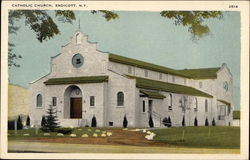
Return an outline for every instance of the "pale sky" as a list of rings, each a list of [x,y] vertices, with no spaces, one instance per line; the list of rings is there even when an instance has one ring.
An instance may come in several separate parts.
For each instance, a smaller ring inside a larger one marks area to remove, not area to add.
[[[20,27],[18,33],[9,36],[10,42],[15,44],[14,52],[24,57],[17,62],[22,66],[19,68],[13,68],[9,69],[9,82],[15,84],[28,88],[28,83],[50,72],[50,57],[56,55],[61,52],[61,46],[66,44],[70,41],[70,37],[78,30],[78,20],[80,19],[81,32],[88,36],[90,42],[97,42],[97,49],[101,51],[108,52],[161,65],[175,69],[192,68],[197,68],[220,67],[223,62],[227,64],[233,76],[233,101],[236,109],[240,109],[240,30],[240,12],[223,12],[223,19],[213,19],[203,22],[208,25],[211,31],[209,35],[197,41],[193,41],[187,27],[179,26],[175,26],[173,20],[166,19],[160,16],[159,12],[135,12],[127,11],[117,12],[120,17],[118,20],[112,20],[108,22],[99,14],[92,15],[89,11],[76,12],[76,16],[77,20],[72,24],[67,24],[57,21],[61,34],[45,42],[41,43],[35,38],[35,34],[26,26],[23,20],[17,23]]]

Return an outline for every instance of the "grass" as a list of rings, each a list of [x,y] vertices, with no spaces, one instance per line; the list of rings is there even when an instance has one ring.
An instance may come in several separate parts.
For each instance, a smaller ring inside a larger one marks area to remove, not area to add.
[[[62,136],[57,136],[57,132],[43,132],[42,130],[38,130],[38,134],[36,134],[36,129],[33,128],[29,129],[17,130],[17,134],[15,136],[15,131],[13,130],[8,130],[9,138],[21,139],[31,137],[41,137],[58,138],[64,138],[62,137],[68,138],[70,134]],[[80,128],[74,128],[72,134],[76,134],[76,137],[80,137],[84,134],[88,134],[89,137],[92,137],[93,133],[96,133],[99,137],[102,133],[102,131],[106,131],[107,130],[96,128],[92,128],[90,127],[86,128],[82,128],[78,127]],[[50,135],[49,136],[45,136],[44,133],[50,133]],[[24,134],[29,134],[29,136],[25,136]],[[96,132],[96,130],[100,130],[100,132]],[[91,129],[91,131],[88,131],[88,129]]]
[[[214,126],[211,126],[207,127],[189,127],[171,128],[167,128],[152,130],[156,135],[156,136],[154,140],[182,147],[213,148],[234,149],[239,149],[240,147],[240,128],[238,127],[215,126]],[[182,139],[183,135],[183,130],[184,132],[184,140]]]
[[[240,149],[240,127],[212,126],[207,127],[203,126],[199,127],[182,127],[176,128],[178,127],[155,129],[151,129],[156,135],[154,139],[155,141],[162,142],[168,144],[172,146],[180,147],[195,148],[231,149]],[[36,136],[35,132],[36,134],[35,129],[28,129],[24,130],[18,130],[16,136],[13,130],[8,131],[9,136],[9,140],[25,140],[32,139],[32,137],[44,138],[48,137],[49,138],[69,138],[69,135],[65,135],[62,137],[56,136],[57,132],[51,132],[49,136],[44,136],[44,132],[40,130]],[[121,130],[121,128],[94,128],[89,127],[87,128],[74,128],[72,134],[76,134],[76,137],[80,137],[84,134],[88,134],[89,137],[93,137],[93,133],[97,133],[99,138],[103,131],[108,131],[114,132],[111,130]],[[29,133],[29,136],[25,136],[23,135]],[[96,132],[97,129],[101,132]],[[183,138],[183,131],[185,132]],[[89,128],[92,131],[88,131]],[[126,136],[123,137],[126,139]]]

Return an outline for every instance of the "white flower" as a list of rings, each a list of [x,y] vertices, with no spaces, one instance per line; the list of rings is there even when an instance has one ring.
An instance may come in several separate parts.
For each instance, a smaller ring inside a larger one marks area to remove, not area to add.
[[[100,130],[98,129],[96,129],[95,132],[100,132]]]
[[[102,133],[104,134],[101,134],[101,137],[106,137],[106,134]]]
[[[147,134],[151,134],[151,132],[149,131],[147,131]]]
[[[60,133],[58,133],[57,136],[64,136],[64,134]]]
[[[128,130],[128,128],[124,128],[123,130]]]
[[[93,137],[97,137],[99,136],[95,133],[94,132]]]
[[[84,134],[80,137],[84,137],[84,138],[89,136],[86,134]]]
[[[70,134],[70,137],[76,137],[76,134]]]
[[[88,131],[91,131],[91,129],[88,129]]]
[[[107,132],[107,136],[111,136],[113,134],[111,132]]]
[[[76,130],[82,131],[82,129],[78,129]]]
[[[49,133],[44,133],[44,136],[49,136],[51,134]]]
[[[22,135],[24,136],[30,136],[30,134],[28,133],[24,134]]]
[[[154,136],[156,136],[156,134],[154,133],[149,134],[151,135],[147,135],[144,137],[148,140],[153,140]]]

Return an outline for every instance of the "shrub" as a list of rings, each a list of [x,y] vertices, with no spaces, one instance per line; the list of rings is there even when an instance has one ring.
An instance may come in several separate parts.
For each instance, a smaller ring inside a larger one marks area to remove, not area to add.
[[[182,125],[183,126],[185,126],[185,116],[183,116]]]
[[[8,120],[8,130],[14,130],[15,128],[14,129],[15,123],[15,121],[13,120]]]
[[[198,126],[198,121],[196,117],[195,116],[194,125],[194,126]]]
[[[172,124],[170,116],[168,118],[168,127],[171,127],[172,125]]]
[[[97,123],[95,115],[94,115],[92,119],[91,126],[92,127],[96,127],[97,125]]]
[[[28,116],[26,120],[26,126],[30,127],[30,117]]]
[[[149,127],[151,128],[155,127],[154,126],[153,120],[151,115],[150,114],[149,121]]]
[[[162,122],[164,126],[168,126],[168,122],[169,124],[168,120],[168,119],[169,118],[165,117]]]
[[[212,126],[216,126],[215,119],[213,118],[212,122]]]
[[[205,126],[209,126],[209,123],[207,117],[205,121]]]
[[[123,122],[123,127],[126,128],[127,128],[128,122],[126,116],[125,114]]]
[[[69,128],[65,127],[66,128],[55,128],[54,131],[58,133],[67,134],[71,134],[73,132],[73,128]]]
[[[41,127],[44,127],[46,122],[45,116],[42,116],[41,125]]]
[[[17,125],[17,129],[23,129],[23,126],[22,121],[20,115],[18,116]]]

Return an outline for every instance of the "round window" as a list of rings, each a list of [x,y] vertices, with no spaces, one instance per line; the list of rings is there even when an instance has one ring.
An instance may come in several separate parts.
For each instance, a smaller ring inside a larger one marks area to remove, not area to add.
[[[223,89],[224,87],[225,91],[228,91],[228,83],[225,81],[223,84]]]
[[[84,57],[80,54],[78,53],[74,55],[72,59],[72,65],[77,68],[81,67],[82,66],[84,62]]]

